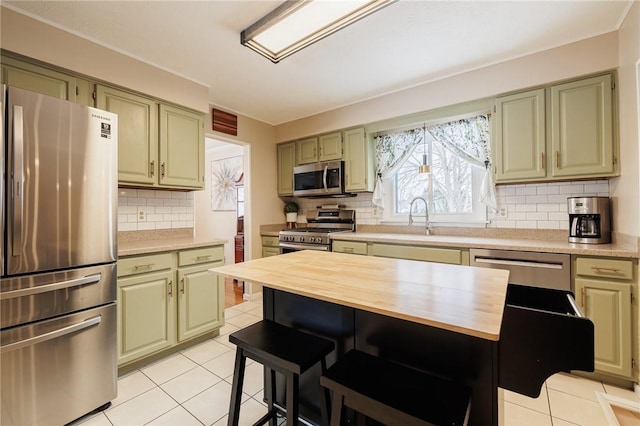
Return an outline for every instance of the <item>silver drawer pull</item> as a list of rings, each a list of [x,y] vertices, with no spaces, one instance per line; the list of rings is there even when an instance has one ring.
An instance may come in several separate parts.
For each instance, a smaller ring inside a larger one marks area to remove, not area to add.
[[[155,264],[153,263],[148,263],[150,264],[136,265],[133,267],[135,272],[141,269],[145,269],[147,270],[152,268]]]
[[[210,255],[206,255],[198,256],[196,258],[197,261],[206,260],[212,257],[211,253]]]
[[[352,253],[354,250],[354,248],[350,247],[344,247],[343,250],[345,252]]]
[[[96,274],[80,278],[43,285],[0,293],[0,300],[36,295],[37,294],[55,291],[73,287],[77,287],[99,283],[102,277],[102,273]]]
[[[591,269],[597,272],[612,273],[619,273],[621,269],[613,268],[602,267],[592,266]]]
[[[101,324],[101,315],[97,316],[69,326],[23,340],[18,341],[10,344],[4,345],[0,347],[0,353],[6,352],[19,349],[30,346],[67,335],[96,325]]]

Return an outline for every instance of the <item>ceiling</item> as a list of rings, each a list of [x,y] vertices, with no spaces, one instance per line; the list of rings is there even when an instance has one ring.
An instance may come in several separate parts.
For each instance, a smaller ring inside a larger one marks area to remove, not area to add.
[[[3,4],[151,64],[209,86],[211,104],[275,125],[287,122],[457,74],[619,29],[633,1],[592,0],[564,1],[457,1],[401,0],[293,55],[276,65],[240,44],[240,32],[280,4],[284,0],[184,1],[12,1],[2,0]]]

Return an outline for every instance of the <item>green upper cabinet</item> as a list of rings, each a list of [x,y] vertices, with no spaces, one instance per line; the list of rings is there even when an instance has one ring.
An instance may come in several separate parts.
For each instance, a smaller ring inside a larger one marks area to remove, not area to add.
[[[366,138],[365,132],[363,128],[349,130],[344,132],[344,149],[345,175],[345,190],[348,192],[360,192],[373,191],[374,181],[374,167],[373,150]]]
[[[204,118],[202,114],[193,112],[177,107],[160,104],[160,185],[167,187],[191,188],[200,189],[204,188]]]
[[[540,89],[502,97],[496,98],[496,122],[495,151],[496,181],[528,179],[538,179],[546,177],[545,162],[545,89]]]
[[[76,77],[50,69],[11,58],[3,56],[1,67],[2,83],[6,85],[23,89],[74,102],[76,102]]]
[[[96,85],[97,107],[118,114],[119,131],[118,136],[118,157],[119,183],[123,185],[146,186],[164,188],[202,189],[204,185],[204,115],[177,107],[158,103],[153,99],[106,86]]]
[[[156,184],[159,171],[158,156],[158,104],[151,99],[102,85],[96,85],[96,102],[97,108],[109,111],[118,114],[118,177],[119,183],[130,184],[136,184],[152,186]]]
[[[289,196],[293,195],[293,170],[296,160],[295,156],[296,150],[296,142],[291,142],[287,143],[277,145],[278,187],[278,196]]]
[[[342,132],[338,132],[330,134],[323,135],[318,138],[318,161],[323,162],[343,159],[342,158],[343,154],[343,147]]]
[[[556,177],[602,175],[609,175],[614,172],[612,92],[613,90],[611,74],[596,77],[555,86],[551,87],[551,146],[553,157],[552,175]]]
[[[318,161],[318,151],[317,153],[318,138],[316,137],[300,140],[295,142],[296,165],[300,165],[305,164],[314,163]]]
[[[615,139],[613,99],[614,95],[613,76],[608,74],[497,98],[494,140],[494,155],[496,182],[517,182],[566,180],[574,178],[593,178],[614,176],[619,173],[616,163],[617,147]]]

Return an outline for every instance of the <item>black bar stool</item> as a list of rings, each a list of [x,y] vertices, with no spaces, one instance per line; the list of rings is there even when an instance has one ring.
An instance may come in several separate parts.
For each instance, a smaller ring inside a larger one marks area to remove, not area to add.
[[[276,426],[276,416],[279,409],[274,406],[275,392],[275,371],[282,373],[286,379],[286,426],[297,426],[299,413],[298,401],[299,397],[299,376],[320,361],[323,375],[326,370],[326,362],[325,357],[334,350],[334,343],[329,340],[267,320],[263,320],[233,333],[229,337],[229,341],[237,346],[236,357],[228,422],[228,426],[237,426],[239,417],[246,358],[250,358],[264,365],[269,375],[265,388],[268,407],[268,413],[256,422],[253,426],[262,425],[269,421],[272,426]],[[328,391],[320,388],[321,400],[320,406],[323,424],[328,424],[329,412]]]
[[[466,425],[469,419],[471,390],[467,386],[394,363],[353,349],[339,360],[320,377],[321,385],[333,392],[331,411],[331,426],[341,426],[343,406],[348,406],[358,413],[389,426],[421,426]]]

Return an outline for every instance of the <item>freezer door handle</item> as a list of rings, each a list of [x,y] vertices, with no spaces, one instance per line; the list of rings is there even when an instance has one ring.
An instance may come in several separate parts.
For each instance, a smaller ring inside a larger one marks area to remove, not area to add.
[[[67,288],[99,283],[102,278],[102,273],[86,276],[81,278],[64,281],[33,287],[4,292],[0,293],[0,300],[10,299],[20,297],[29,296],[37,294],[44,293]]]
[[[18,105],[13,105],[13,167],[12,176],[13,218],[12,256],[20,256],[22,252],[23,224],[23,212],[24,196],[23,191],[24,173],[23,171],[24,167],[23,163],[24,157],[24,130],[23,107]]]
[[[36,336],[5,345],[0,346],[0,354],[30,346],[67,335],[100,324],[103,316],[99,315],[92,318],[90,318],[79,323],[74,324]]]

